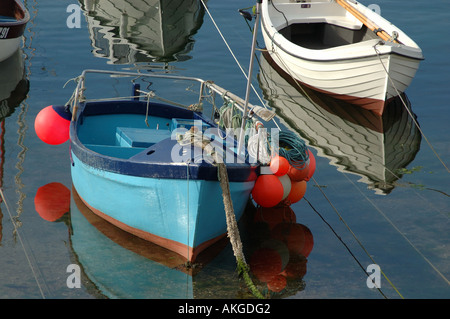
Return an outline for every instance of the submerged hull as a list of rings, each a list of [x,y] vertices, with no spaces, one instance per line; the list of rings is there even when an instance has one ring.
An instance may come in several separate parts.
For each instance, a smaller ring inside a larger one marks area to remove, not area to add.
[[[194,261],[199,253],[226,235],[227,227],[221,186],[217,178],[217,168],[213,165],[193,157],[185,162],[173,162],[171,153],[178,145],[165,124],[173,119],[167,118],[168,114],[179,119],[197,116],[197,120],[201,120],[201,115],[195,112],[164,104],[150,105],[150,122],[149,127],[161,126],[165,129],[158,130],[147,128],[144,123],[146,103],[137,101],[126,102],[100,102],[85,106],[71,126],[71,169],[73,185],[83,202],[95,213],[121,229],[179,254],[189,261]],[[245,162],[227,164],[230,192],[236,219],[240,218],[244,211],[256,178],[255,167]],[[147,145],[139,144],[135,135],[129,146],[116,132],[117,124],[114,120],[119,120],[127,126],[135,127],[141,125],[135,132],[145,132],[145,139],[158,139]],[[215,125],[210,122],[202,122],[206,125]],[[100,132],[102,136],[95,136],[95,132]],[[112,110],[116,114],[107,114]],[[196,154],[194,149],[192,156]]]
[[[29,12],[27,10],[20,1],[10,0],[6,0],[2,2],[0,9],[0,61],[5,60],[18,50],[21,42],[21,38],[24,32],[26,25],[30,18]]]
[[[360,106],[379,115],[383,113],[386,101],[404,92],[411,82],[423,58],[420,48],[400,30],[367,8],[359,4],[353,5],[391,34],[394,30],[399,34],[398,38],[403,43],[384,42],[343,8],[334,2],[316,1],[306,4],[296,3],[280,0],[269,2],[264,0],[262,8],[262,31],[266,47],[272,59],[287,73],[296,80],[318,91]]]

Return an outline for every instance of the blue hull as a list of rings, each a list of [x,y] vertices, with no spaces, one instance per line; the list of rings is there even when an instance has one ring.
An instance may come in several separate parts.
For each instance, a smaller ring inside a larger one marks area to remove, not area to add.
[[[72,168],[72,179],[75,188],[84,202],[95,212],[122,229],[183,255],[190,260],[202,250],[222,237],[226,232],[227,228],[221,188],[218,181],[167,179],[157,179],[124,175],[97,170],[82,163],[76,156],[72,154],[73,163]],[[230,191],[237,220],[241,217],[254,184],[253,180],[248,182],[230,182]]]
[[[190,158],[185,162],[172,162],[171,151],[178,144],[167,131],[157,131],[142,126],[145,103],[130,101],[127,103],[93,103],[84,107],[75,122],[71,124],[71,144],[72,176],[73,184],[80,197],[93,212],[126,231],[180,254],[188,260],[193,261],[200,252],[221,238],[226,234],[227,228],[222,192],[217,176],[217,168],[209,163]],[[244,211],[256,178],[256,168],[248,163],[230,160],[227,164],[230,192],[236,219],[240,218]],[[205,126],[215,125],[206,121],[197,113],[166,105],[151,106],[151,109],[162,114],[151,114],[150,128],[159,125],[166,128],[167,114],[172,114],[180,122],[200,119]],[[110,114],[110,110],[114,110],[115,114]],[[128,127],[122,129],[120,125]]]

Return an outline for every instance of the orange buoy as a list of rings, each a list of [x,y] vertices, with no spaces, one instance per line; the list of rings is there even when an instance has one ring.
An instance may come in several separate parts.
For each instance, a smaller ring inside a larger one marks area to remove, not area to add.
[[[286,175],[290,167],[290,163],[289,162],[286,158],[282,156],[276,155],[271,159],[270,164],[270,169],[274,175],[279,176],[281,176]]]
[[[39,215],[44,219],[52,222],[57,220],[70,210],[70,199],[71,193],[69,189],[64,185],[60,183],[54,182],[40,187],[37,191],[34,200],[35,208]]]
[[[71,117],[71,113],[63,106],[54,106],[50,105],[41,110],[36,117],[34,125],[37,136],[44,142],[48,144],[54,145],[61,144],[65,142],[69,139],[69,130]]]
[[[289,205],[297,202],[301,200],[305,194],[306,192],[307,184],[308,183],[304,180],[300,181],[291,181],[291,190],[289,194],[285,200],[284,201]]]
[[[309,171],[309,159],[304,163],[302,164],[297,166],[293,165],[291,165],[287,173],[287,174],[293,182],[294,181],[300,181],[304,180],[308,177]]]
[[[316,161],[314,156],[312,152],[308,149],[309,159],[309,165],[308,174],[306,178],[304,179],[307,181],[309,181],[313,175],[316,169]]]
[[[257,179],[253,188],[252,192],[252,196],[255,202],[261,206],[266,207],[272,207],[278,204],[283,198],[284,193],[284,189],[282,183],[277,176],[273,175],[260,175]]]

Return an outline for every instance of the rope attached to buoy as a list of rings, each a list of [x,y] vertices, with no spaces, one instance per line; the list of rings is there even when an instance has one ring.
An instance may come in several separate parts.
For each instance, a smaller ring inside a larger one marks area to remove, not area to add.
[[[287,159],[292,166],[298,169],[302,169],[306,167],[305,163],[309,160],[309,155],[308,150],[304,142],[298,135],[291,131],[279,131],[277,136],[275,135],[269,136],[269,145],[278,145],[278,149],[272,149],[271,152],[272,156],[279,155]]]

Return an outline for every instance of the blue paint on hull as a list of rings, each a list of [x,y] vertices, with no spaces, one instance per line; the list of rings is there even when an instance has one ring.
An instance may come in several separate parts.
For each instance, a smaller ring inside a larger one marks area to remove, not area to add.
[[[225,233],[227,229],[221,186],[218,181],[163,179],[154,179],[117,174],[98,170],[84,164],[72,153],[72,178],[74,186],[82,199],[92,207],[120,222],[138,230],[194,248]],[[254,181],[230,183],[230,191],[237,221],[241,217],[245,209]]]
[[[214,123],[208,121],[199,113],[164,104],[150,104],[149,127],[145,124],[146,103],[138,101],[109,101],[107,102],[93,102],[82,105],[76,121],[72,121],[70,130],[71,140],[72,179],[74,187],[84,202],[96,213],[125,230],[176,252],[191,260],[201,251],[225,234],[227,227],[222,192],[217,176],[217,167],[202,158],[199,162],[195,156],[199,154],[190,146],[183,151],[191,151],[185,162],[174,162],[172,151],[181,148],[172,135],[173,123],[189,123],[195,121],[200,122],[200,127],[215,127]],[[242,216],[257,176],[256,171],[257,167],[238,159],[233,149],[226,147],[226,162],[229,179],[229,186],[235,215],[237,220]],[[215,141],[217,149],[224,146]]]

